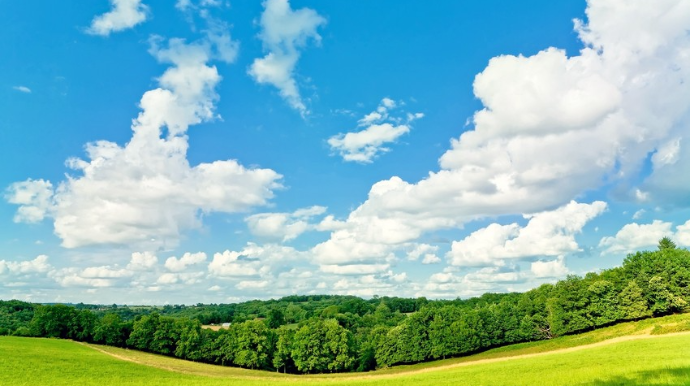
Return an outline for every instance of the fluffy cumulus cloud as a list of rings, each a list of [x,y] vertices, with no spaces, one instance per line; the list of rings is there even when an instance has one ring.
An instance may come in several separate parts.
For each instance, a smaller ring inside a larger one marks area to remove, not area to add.
[[[308,8],[293,10],[290,5],[288,0],[267,0],[262,3],[265,9],[260,20],[261,31],[259,36],[267,53],[265,57],[255,59],[248,72],[259,84],[269,84],[277,88],[280,94],[292,108],[298,111],[304,116],[309,113],[308,109],[300,95],[299,88],[294,75],[296,65],[303,49],[311,39],[319,44],[321,38],[317,31],[319,27],[325,24],[326,20],[315,11]]]
[[[21,275],[47,272],[53,268],[48,262],[48,256],[44,255],[40,255],[32,260],[26,261],[12,261],[0,260],[0,275],[8,274],[13,275]]]
[[[569,271],[566,265],[564,256],[561,256],[553,260],[541,261],[536,261],[531,263],[531,272],[538,278],[559,278],[564,276],[569,273]]]
[[[417,294],[419,296],[427,296],[444,298],[453,297],[465,297],[478,296],[489,291],[514,291],[514,286],[526,282],[529,278],[516,267],[507,265],[503,267],[485,267],[478,270],[461,275],[457,274],[451,270],[447,270],[432,274],[426,284],[422,286]]]
[[[78,268],[74,267],[57,269],[49,272],[48,276],[64,287],[90,287],[95,288],[112,287],[127,282],[135,273],[131,270],[126,268],[121,268],[117,266],[92,266],[94,267]]]
[[[129,29],[143,22],[147,19],[148,7],[143,4],[141,0],[110,0],[112,5],[112,10],[104,14],[98,16],[93,19],[91,24],[87,31],[88,33],[96,35],[107,36],[111,33]]]
[[[339,275],[365,275],[383,272],[388,270],[390,268],[390,264],[352,264],[350,265],[321,265],[320,270],[325,273],[329,273]]]
[[[207,258],[206,254],[202,252],[195,253],[185,253],[181,258],[171,257],[167,259],[164,265],[167,269],[173,272],[178,272],[185,271],[188,267],[200,264],[205,262]]]
[[[294,260],[299,260],[304,258],[304,253],[296,250],[294,248],[273,244],[260,245],[253,243],[248,243],[241,251],[233,251],[227,250],[221,253],[215,253],[211,262],[208,266],[209,274],[216,277],[227,277],[231,278],[242,277],[267,277],[271,275],[273,270],[272,266],[278,264]]]
[[[328,139],[328,143],[333,151],[338,153],[344,160],[362,163],[371,163],[376,156],[391,150],[383,145],[395,142],[399,137],[409,132],[411,128],[410,123],[414,120],[423,117],[423,113],[407,114],[405,118],[390,116],[389,111],[397,107],[396,102],[388,98],[384,98],[376,110],[364,116],[358,123],[366,128],[356,132],[341,133]]]
[[[585,47],[576,55],[568,57],[563,49],[549,48],[529,57],[506,55],[495,57],[475,79],[474,92],[485,107],[473,115],[473,126],[451,142],[451,147],[439,160],[440,169],[415,184],[393,177],[374,184],[366,201],[348,215],[343,228],[333,232],[330,239],[314,248],[314,253],[322,259],[343,260],[383,259],[397,245],[414,241],[424,232],[460,226],[475,219],[513,214],[537,213],[561,206],[591,190],[610,185],[617,194],[628,192],[631,198],[640,197],[663,204],[684,204],[689,196],[688,186],[680,176],[690,168],[690,155],[684,151],[683,135],[686,131],[690,93],[685,81],[690,75],[690,35],[686,33],[690,12],[690,3],[670,0],[650,3],[631,3],[623,1],[591,0],[587,7],[588,23],[576,22],[576,30]],[[514,225],[495,225],[491,231],[496,240],[511,239],[518,230]],[[651,174],[641,186],[634,186],[646,169],[643,164],[654,154],[658,154]]]
[[[630,223],[625,225],[617,232],[615,236],[608,236],[601,239],[599,245],[603,254],[627,253],[646,248],[651,248],[657,245],[661,238],[668,237],[675,241],[678,246],[690,246],[690,221],[676,227],[674,232],[672,223],[659,220],[655,220],[651,223],[647,224]]]
[[[687,247],[690,246],[690,220],[681,225],[677,226],[677,230],[674,236],[675,242],[679,245]]]
[[[12,204],[20,205],[14,217],[14,222],[18,222],[34,223],[42,221],[52,205],[53,185],[48,181],[27,179],[26,181],[13,183],[7,188],[5,197],[8,202]]]
[[[390,271],[378,274],[368,274],[354,278],[340,278],[331,285],[324,283],[323,287],[328,289],[337,294],[352,295],[364,297],[370,297],[376,295],[399,296],[403,294],[411,294],[414,286],[410,287],[410,283],[406,283],[407,277],[405,273],[396,274]]]
[[[288,241],[296,238],[303,233],[312,229],[316,229],[318,225],[310,222],[311,218],[321,215],[326,211],[326,207],[316,206],[300,209],[292,213],[262,213],[249,216],[245,219],[251,233],[256,236],[269,239]]]
[[[60,183],[53,193],[51,183],[43,180],[30,180],[12,185],[7,194],[9,201],[21,205],[14,220],[32,222],[39,221],[46,215],[53,218],[55,232],[62,240],[62,246],[69,248],[98,244],[141,244],[150,249],[175,246],[182,231],[201,226],[201,213],[244,211],[252,207],[266,204],[279,184],[280,175],[272,170],[244,167],[233,159],[190,165],[186,157],[188,145],[187,131],[189,126],[216,118],[214,104],[218,98],[215,88],[221,78],[215,66],[209,65],[208,61],[234,59],[233,44],[228,34],[213,30],[202,40],[189,43],[181,39],[171,39],[165,44],[159,36],[151,39],[151,54],[161,62],[172,64],[158,80],[159,87],[145,93],[140,102],[141,112],[132,124],[133,136],[124,147],[110,141],[97,141],[86,145],[87,160],[72,158],[67,163],[77,174]]]
[[[422,257],[422,264],[433,264],[441,262],[441,260],[436,253],[440,247],[433,245],[427,244],[421,243],[423,244],[415,244],[413,249],[408,252],[407,256],[409,261],[415,261]]]
[[[157,265],[158,261],[157,257],[154,253],[150,252],[135,252],[131,254],[131,258],[129,263],[126,268],[133,271],[145,271],[149,270]]]
[[[604,202],[598,201],[591,204],[573,202],[555,210],[524,216],[530,220],[523,228],[515,223],[507,225],[500,225],[495,223],[474,232],[461,241],[454,241],[448,256],[450,264],[460,266],[471,266],[500,265],[504,264],[504,259],[526,258],[540,256],[560,256],[580,250],[575,237],[589,221],[602,213],[608,207]]]
[[[155,284],[161,286],[167,286],[179,284],[185,286],[189,286],[201,283],[204,272],[190,272],[188,273],[164,273],[157,278]]]

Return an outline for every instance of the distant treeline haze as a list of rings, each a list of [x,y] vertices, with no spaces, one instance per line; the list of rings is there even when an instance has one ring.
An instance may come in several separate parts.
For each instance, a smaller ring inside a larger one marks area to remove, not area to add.
[[[546,284],[524,293],[486,294],[478,298],[430,301],[424,298],[410,299],[384,297],[365,300],[351,296],[291,296],[276,300],[214,305],[146,307],[72,305],[40,305],[17,301],[0,301],[0,334],[70,339],[142,350],[206,363],[293,373],[309,373],[363,371],[404,363],[412,363],[467,354],[506,344],[546,339],[584,331],[618,322],[687,311],[690,298],[690,251],[677,247],[667,238],[660,240],[658,251],[632,253],[624,261],[622,266],[582,277],[571,276],[554,284]],[[229,327],[214,331],[201,325],[230,323]]]

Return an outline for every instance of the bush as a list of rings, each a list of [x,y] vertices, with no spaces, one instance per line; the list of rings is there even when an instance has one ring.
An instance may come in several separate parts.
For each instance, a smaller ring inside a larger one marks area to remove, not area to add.
[[[18,336],[24,337],[28,337],[32,336],[31,330],[28,327],[24,326],[20,326],[22,327],[18,327],[14,332],[13,335]]]

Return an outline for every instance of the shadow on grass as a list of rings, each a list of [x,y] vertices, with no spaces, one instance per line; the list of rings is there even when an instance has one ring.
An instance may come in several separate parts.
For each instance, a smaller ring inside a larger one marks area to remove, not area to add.
[[[678,368],[672,368],[657,370],[634,372],[627,376],[618,376],[613,378],[596,380],[591,382],[580,384],[584,386],[637,386],[658,385],[685,386],[690,385],[690,368],[686,367],[680,367]]]

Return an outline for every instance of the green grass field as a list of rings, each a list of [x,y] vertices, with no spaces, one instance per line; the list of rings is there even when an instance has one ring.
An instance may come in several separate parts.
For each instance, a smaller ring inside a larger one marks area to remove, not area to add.
[[[505,347],[468,357],[381,370],[372,373],[307,376],[294,376],[201,364],[133,351],[101,346],[90,346],[62,340],[10,337],[0,337],[0,385],[209,385],[271,385],[290,384],[329,385],[399,385],[530,385],[690,385],[690,334],[648,335],[651,331],[657,334],[670,333],[690,329],[690,315],[676,315],[670,317],[620,325],[584,334],[547,341]]]

